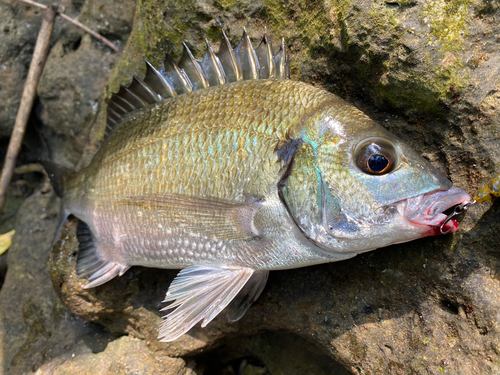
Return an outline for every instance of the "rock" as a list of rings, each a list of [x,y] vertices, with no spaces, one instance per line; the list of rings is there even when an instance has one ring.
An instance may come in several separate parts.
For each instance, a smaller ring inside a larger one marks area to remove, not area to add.
[[[9,137],[11,133],[22,94],[24,81],[26,78],[37,35],[35,30],[39,30],[41,23],[41,19],[39,10],[19,4],[14,5],[14,1],[0,3],[0,12],[2,16],[0,20],[0,32],[2,36],[0,42],[0,137]],[[56,36],[60,30],[58,26],[55,31]]]
[[[50,281],[46,263],[53,235],[57,226],[58,202],[53,194],[42,194],[38,193],[27,199],[19,210],[15,226],[16,232],[12,246],[7,253],[8,259],[8,270],[4,285],[0,291],[0,373],[7,373],[7,369],[14,374],[34,370],[48,357],[59,354],[65,345],[73,344],[73,340],[78,334],[78,328],[82,329],[85,323],[80,319],[67,312],[55,293]],[[71,327],[71,335],[66,331],[62,337],[58,336],[62,331]]]
[[[81,354],[65,361],[58,360],[54,360],[44,365],[36,371],[36,375],[90,374],[95,374],[97,369],[99,374],[106,375],[132,374],[151,375],[193,375],[197,374],[191,368],[187,367],[185,362],[180,358],[163,357],[154,355],[154,353],[149,352],[143,341],[132,338],[128,336],[124,336],[110,343],[102,353],[87,353]]]
[[[88,362],[113,361],[115,351],[139,347],[153,370],[158,358],[187,357],[196,360],[198,373],[213,366],[230,374],[236,362],[247,374],[267,370],[276,375],[289,363],[291,375],[309,359],[293,353],[294,340],[311,352],[323,351],[333,361],[317,360],[332,369],[339,364],[354,374],[375,373],[473,373],[490,374],[499,373],[500,271],[498,223],[499,203],[473,206],[462,221],[461,230],[453,235],[425,239],[367,253],[348,261],[296,270],[272,272],[263,294],[239,322],[228,324],[222,315],[203,329],[196,327],[174,343],[160,343],[156,339],[163,297],[176,272],[133,267],[125,275],[95,289],[83,290],[75,274],[76,248],[74,220],[65,226],[50,255],[50,275],[54,288],[71,313],[58,300],[49,285],[47,270],[25,261],[20,251],[32,252],[50,242],[48,233],[25,237],[9,251],[9,271],[0,293],[1,337],[0,361],[10,373],[20,373],[28,369],[44,371],[74,371]],[[181,3],[151,1],[139,3],[130,38],[111,76],[106,97],[144,70],[144,58],[159,66],[166,51],[179,58],[181,40],[202,53],[204,36],[217,45],[220,27],[227,31],[234,46],[239,41],[244,25],[256,44],[264,26],[269,28],[275,47],[283,35],[291,52],[292,77],[323,87],[350,100],[425,155],[457,185],[471,192],[499,168],[500,56],[498,52],[500,7],[494,1],[377,1],[355,0],[346,2],[216,1],[212,3],[191,0]],[[100,102],[96,115],[87,100],[97,101],[106,73],[94,84],[81,77],[62,79],[56,68],[49,68],[40,95],[46,106],[37,112],[50,129],[56,128],[51,116],[62,119],[63,129],[46,131],[55,153],[68,165],[75,165],[80,151],[84,150],[83,134],[89,130],[91,140],[80,166],[87,162],[103,135],[105,105]],[[22,232],[30,223],[55,228],[56,220],[48,222],[30,218],[27,207],[49,207],[48,198],[34,195],[19,214],[16,230]],[[75,76],[82,57],[78,49],[63,56],[68,71]],[[66,96],[80,97],[81,102],[51,103],[50,91],[62,89]],[[104,343],[118,335],[126,335],[121,341],[92,349],[86,342],[95,334]],[[194,366],[181,360],[171,363],[186,372]],[[71,153],[63,138],[76,135]],[[64,42],[57,41],[53,50],[64,54]],[[23,275],[29,270],[41,276],[34,281]],[[50,53],[53,63],[60,63],[54,51]],[[80,132],[76,126],[81,120],[86,128]],[[75,113],[75,124],[70,124],[70,113]],[[84,36],[79,48],[88,48]],[[89,44],[89,52],[102,55]],[[61,326],[55,323],[61,316],[65,317]],[[74,39],[65,31],[61,38]],[[255,359],[244,364],[245,355]],[[279,345],[288,350],[271,350]],[[53,138],[58,131],[66,135]],[[17,287],[24,291],[16,297]],[[72,349],[62,350],[63,343]],[[132,363],[140,366],[139,358]]]
[[[88,142],[88,133],[100,104],[103,92],[117,58],[116,54],[80,29],[64,20],[57,18],[51,42],[51,47],[37,91],[38,97],[35,103],[28,132],[35,131],[43,136],[48,146],[42,147],[39,140],[25,144],[33,148],[32,152],[36,154],[46,153],[48,148],[49,155],[43,155],[67,167],[74,168]],[[0,44],[0,122],[0,137],[7,137],[11,133],[41,21],[42,11],[35,7],[16,2],[0,4],[0,11],[3,15],[0,21],[0,27],[3,32]],[[107,1],[94,0],[86,2],[65,0],[57,3],[65,8],[66,14],[79,20],[118,44],[125,42],[130,32],[135,2],[131,1],[122,1],[111,7]]]

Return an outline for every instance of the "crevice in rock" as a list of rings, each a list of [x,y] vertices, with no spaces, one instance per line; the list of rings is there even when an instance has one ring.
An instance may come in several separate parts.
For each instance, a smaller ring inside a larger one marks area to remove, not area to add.
[[[399,7],[399,3],[394,1],[385,1],[385,5],[390,8],[397,8]]]
[[[5,254],[1,256],[0,257],[0,292],[1,290],[5,280],[5,278],[7,271],[7,255]]]
[[[285,332],[267,332],[256,335],[227,340],[224,344],[213,350],[196,357],[197,363],[203,374],[217,375],[258,374],[264,375],[277,373],[290,374],[306,374],[325,375],[329,374],[344,375],[351,374],[344,367],[326,354],[323,349],[294,334]]]
[[[76,35],[76,37],[71,39],[66,43],[63,46],[64,52],[67,53],[77,51],[81,44],[82,38],[82,36],[80,35]]]
[[[442,300],[439,305],[442,310],[448,313],[455,315],[459,314],[459,307],[452,302],[447,300]]]

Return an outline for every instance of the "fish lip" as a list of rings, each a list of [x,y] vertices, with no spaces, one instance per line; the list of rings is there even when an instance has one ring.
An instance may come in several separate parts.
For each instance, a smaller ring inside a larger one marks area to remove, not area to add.
[[[429,235],[440,234],[440,228],[449,215],[442,213],[455,206],[471,200],[470,196],[463,190],[453,186],[447,190],[436,190],[429,192],[398,202],[397,206],[399,212],[406,220],[415,225],[429,227],[434,231]],[[458,230],[458,222],[455,220],[451,220],[445,224],[444,231],[454,232]]]

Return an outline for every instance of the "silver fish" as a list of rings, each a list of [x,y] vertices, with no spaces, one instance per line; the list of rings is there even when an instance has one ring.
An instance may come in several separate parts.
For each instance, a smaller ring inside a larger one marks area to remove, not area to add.
[[[287,269],[343,260],[380,247],[438,234],[446,218],[442,212],[471,198],[455,186],[410,147],[351,105],[331,93],[289,79],[289,62],[284,43],[274,57],[267,34],[255,50],[245,32],[239,45],[234,50],[225,36],[217,54],[207,42],[207,52],[203,60],[196,60],[186,46],[178,64],[168,55],[164,67],[157,69],[148,64],[145,79],[135,78],[130,86],[121,88],[108,105],[108,136],[90,165],[66,180],[63,204],[65,216],[72,214],[81,219],[77,234],[79,239],[78,276],[90,280],[84,288],[96,287],[123,273],[132,265],[162,268],[183,268],[170,286],[165,299],[169,311],[161,325],[159,337],[163,342],[175,340],[200,321],[204,327],[224,309],[231,320],[238,320],[263,291],[270,270]],[[455,231],[459,224],[449,219],[443,229]]]

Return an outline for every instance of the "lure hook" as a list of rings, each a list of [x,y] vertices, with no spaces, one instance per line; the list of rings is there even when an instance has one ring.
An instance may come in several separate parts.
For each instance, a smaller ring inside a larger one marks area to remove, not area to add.
[[[440,230],[441,234],[446,234],[448,233],[453,229],[451,228],[445,231],[444,228],[447,223],[454,217],[459,215],[465,212],[472,205],[476,203],[475,200],[470,200],[472,201],[467,201],[455,207],[452,213],[448,215],[448,216],[442,224],[441,223]]]

